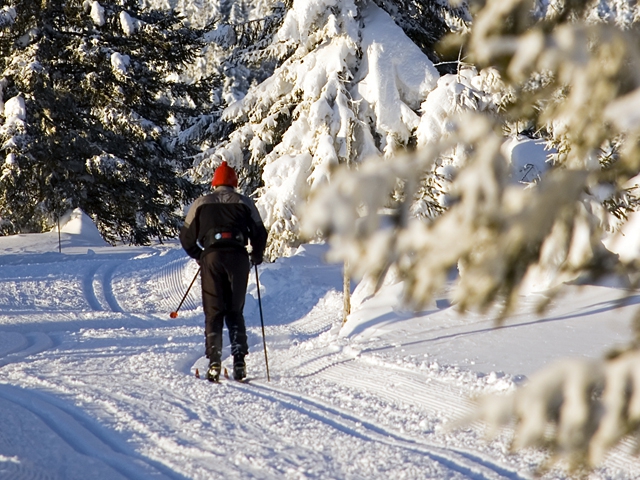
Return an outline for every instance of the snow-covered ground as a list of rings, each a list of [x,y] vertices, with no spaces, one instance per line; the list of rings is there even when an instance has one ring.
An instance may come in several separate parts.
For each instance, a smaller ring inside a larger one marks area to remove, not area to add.
[[[471,411],[473,395],[511,390],[537,369],[568,355],[594,358],[630,338],[630,322],[640,298],[634,294],[623,307],[616,301],[624,293],[616,288],[570,286],[541,318],[531,313],[540,296],[525,297],[521,311],[495,330],[492,315],[458,314],[443,295],[423,312],[413,313],[397,307],[399,285],[386,285],[374,299],[356,291],[354,313],[342,327],[342,275],[339,267],[323,263],[324,246],[307,244],[294,255],[259,267],[271,380],[266,378],[255,277],[251,277],[245,312],[250,332],[249,384],[224,381],[218,386],[194,376],[207,368],[203,352],[203,319],[197,282],[175,320],[169,317],[198,269],[175,243],[150,247],[106,247],[85,217],[77,216],[65,224],[60,236],[62,251],[58,251],[58,232],[0,238],[0,479],[282,479],[531,479],[545,455],[535,450],[509,454],[507,431],[488,441],[479,424],[452,431],[446,425]],[[631,444],[617,449],[591,478],[620,480],[639,478],[640,462],[629,455]],[[561,471],[551,471],[542,478],[564,478]]]

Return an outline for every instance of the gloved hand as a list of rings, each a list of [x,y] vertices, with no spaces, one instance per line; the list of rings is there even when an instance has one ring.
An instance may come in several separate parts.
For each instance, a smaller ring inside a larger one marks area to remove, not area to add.
[[[250,256],[250,258],[252,265],[259,265],[263,262],[263,258],[262,256],[254,255],[253,252]]]

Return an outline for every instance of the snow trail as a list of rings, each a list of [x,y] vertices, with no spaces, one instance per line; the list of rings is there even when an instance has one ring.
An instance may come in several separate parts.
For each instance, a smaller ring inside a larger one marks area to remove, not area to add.
[[[252,393],[263,392],[264,398],[271,400],[276,400],[285,405],[353,436],[365,440],[385,444],[391,447],[402,448],[422,454],[441,464],[448,469],[460,473],[467,478],[492,480],[506,478],[515,480],[523,478],[515,472],[509,470],[469,452],[461,452],[451,449],[442,448],[399,434],[391,429],[382,428],[364,419],[322,402],[254,381],[252,381],[250,387],[245,387],[241,384],[237,384],[234,388],[251,388]]]
[[[0,384],[0,402],[5,404],[4,411],[19,412],[19,416],[23,419],[28,415],[20,411],[26,411],[32,419],[26,421],[37,424],[36,428],[41,431],[48,429],[49,442],[63,444],[70,448],[85,466],[102,475],[108,475],[115,479],[179,479],[183,477],[172,475],[168,476],[160,472],[166,469],[161,465],[156,465],[137,454],[86,415],[76,411],[63,402],[42,394]],[[58,475],[41,472],[39,466],[22,465],[22,461],[13,462],[13,468],[5,470],[0,467],[0,478],[20,478],[24,479],[59,478]],[[68,478],[86,478],[86,471],[68,472]],[[42,449],[41,440],[36,438],[35,442],[41,445],[38,451]],[[57,449],[62,450],[61,445],[56,445]]]

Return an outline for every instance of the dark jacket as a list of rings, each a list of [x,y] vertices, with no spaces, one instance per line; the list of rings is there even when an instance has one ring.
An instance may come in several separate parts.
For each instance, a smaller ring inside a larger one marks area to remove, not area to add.
[[[189,209],[183,226],[180,233],[180,241],[187,254],[198,261],[201,255],[218,248],[243,248],[247,244],[247,240],[251,242],[253,260],[260,264],[266,246],[267,232],[254,202],[248,197],[241,194],[231,187],[223,186],[217,186],[212,193],[198,198]],[[214,237],[216,233],[221,233],[224,238],[231,232],[234,237],[233,241],[216,241]],[[238,233],[242,237],[240,241]]]

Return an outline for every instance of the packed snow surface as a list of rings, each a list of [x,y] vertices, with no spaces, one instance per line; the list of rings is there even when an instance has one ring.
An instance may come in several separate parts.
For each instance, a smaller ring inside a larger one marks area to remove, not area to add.
[[[540,317],[531,312],[542,294],[524,297],[521,310],[496,329],[492,314],[458,314],[444,293],[423,312],[412,312],[398,306],[402,285],[391,282],[373,296],[361,285],[354,293],[354,311],[342,326],[342,275],[340,267],[323,263],[324,245],[304,245],[292,256],[258,267],[271,381],[267,381],[255,277],[251,275],[245,311],[249,331],[248,384],[225,380],[217,386],[195,376],[196,369],[203,375],[207,363],[203,355],[203,318],[197,281],[175,319],[171,317],[198,268],[175,243],[148,247],[107,247],[79,211],[62,220],[60,231],[0,238],[0,479],[285,479],[532,479],[545,453],[531,450],[510,455],[508,431],[488,441],[480,424],[450,430],[451,423],[472,411],[471,398],[482,393],[510,391],[538,369],[562,357],[595,358],[630,339],[630,322],[640,300],[635,294],[622,306],[618,301],[623,291],[602,286],[568,287],[564,296],[555,298],[546,314]],[[626,444],[611,453],[592,479],[637,479],[640,465],[629,453],[631,446]],[[547,472],[542,478],[566,478],[561,470]],[[229,367],[228,349],[225,345],[225,365]]]

